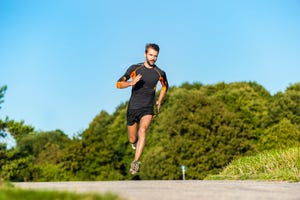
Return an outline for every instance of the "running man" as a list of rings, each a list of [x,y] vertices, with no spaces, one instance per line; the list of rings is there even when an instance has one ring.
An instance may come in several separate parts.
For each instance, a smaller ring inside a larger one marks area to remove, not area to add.
[[[142,63],[132,65],[128,68],[126,72],[117,82],[116,86],[120,89],[126,88],[132,86],[132,91],[127,110],[127,117],[128,139],[132,146],[135,151],[135,155],[134,160],[131,164],[130,171],[131,174],[136,174],[139,170],[139,161],[145,146],[146,142],[147,129],[150,125],[154,115],[154,108],[155,102],[157,107],[157,112],[159,112],[164,98],[165,98],[168,88],[168,83],[165,72],[156,66],[155,63],[157,60],[159,52],[159,45],[151,43],[146,45],[144,55],[146,60]],[[156,102],[155,90],[159,80],[162,86],[162,87],[158,98]],[[129,81],[130,77],[132,79]]]

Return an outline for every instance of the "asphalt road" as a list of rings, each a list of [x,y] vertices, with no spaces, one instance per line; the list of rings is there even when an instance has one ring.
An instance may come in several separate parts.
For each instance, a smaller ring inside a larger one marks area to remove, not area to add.
[[[83,192],[88,193],[99,193],[112,192],[128,200],[203,200],[201,199],[210,200],[290,200],[300,200],[300,182],[296,183],[280,182],[241,181],[198,181],[195,180],[191,181],[108,181],[86,182],[26,182],[14,183],[15,186],[20,188],[27,189],[57,190],[70,191],[79,193]]]

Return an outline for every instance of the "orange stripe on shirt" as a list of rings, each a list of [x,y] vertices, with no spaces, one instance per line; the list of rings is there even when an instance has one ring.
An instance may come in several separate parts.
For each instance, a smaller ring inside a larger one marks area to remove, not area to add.
[[[130,75],[133,80],[136,76],[136,71],[133,71]]]
[[[166,91],[167,90],[167,86],[163,77],[160,77],[159,79],[161,83],[162,87],[161,90]]]
[[[121,87],[121,83],[119,81],[116,83],[116,87],[120,89]]]

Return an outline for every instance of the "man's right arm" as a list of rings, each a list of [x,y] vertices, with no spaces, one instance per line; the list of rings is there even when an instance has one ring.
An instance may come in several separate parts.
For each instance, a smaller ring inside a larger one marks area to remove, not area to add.
[[[129,78],[126,77],[129,77],[125,75],[118,80],[116,86],[117,88],[121,89],[126,88],[130,86],[134,86],[141,78],[142,76],[143,75],[139,74],[138,75],[132,78],[133,79],[132,81],[128,81]]]
[[[130,86],[132,86],[132,82],[130,81],[118,81],[116,85],[117,88],[120,89],[126,88]]]

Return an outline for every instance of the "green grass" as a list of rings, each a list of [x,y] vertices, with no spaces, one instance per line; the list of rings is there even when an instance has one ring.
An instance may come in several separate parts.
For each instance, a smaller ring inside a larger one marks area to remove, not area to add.
[[[300,181],[300,148],[298,147],[281,150],[273,150],[264,152],[259,154],[255,156],[243,157],[239,159],[235,160],[224,169],[220,174],[207,177],[206,179],[215,180],[252,180],[260,180],[283,181]]]
[[[108,193],[102,194],[104,195],[92,194],[80,194],[68,192],[45,191],[35,190],[30,190],[18,189],[14,187],[9,183],[0,181],[0,200],[42,200],[40,199],[47,200],[121,200],[121,198],[116,195]]]

